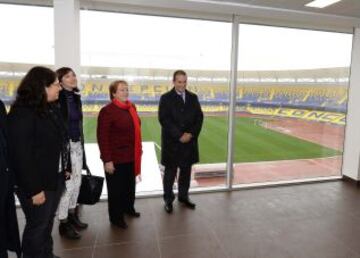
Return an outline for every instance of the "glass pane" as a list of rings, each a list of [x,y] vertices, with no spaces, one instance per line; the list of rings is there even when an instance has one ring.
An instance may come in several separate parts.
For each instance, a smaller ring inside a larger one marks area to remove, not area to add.
[[[161,131],[157,115],[159,98],[163,94],[172,89],[172,75],[175,70],[182,69],[188,73],[188,84],[187,89],[197,94],[205,114],[204,124],[199,138],[200,162],[193,166],[193,171],[191,183],[192,187],[220,186],[225,184],[226,173],[225,168],[227,145],[227,118],[229,91],[228,84],[230,61],[231,33],[231,24],[227,23],[174,18],[159,17],[91,11],[81,11],[81,55],[84,109],[87,115],[85,126],[87,146],[94,157],[92,166],[96,167],[96,171],[103,172],[95,136],[97,114],[101,108],[109,102],[108,88],[110,83],[117,79],[125,79],[130,85],[130,98],[136,105],[142,121],[142,134],[144,143],[142,182],[137,185],[137,192],[144,192],[162,190],[162,177],[163,167],[159,166],[161,142],[160,136]]]
[[[239,65],[237,89],[235,153],[234,176],[234,184],[277,181],[341,175],[342,157],[348,88],[352,41],[352,35],[336,33],[253,25],[241,24],[239,36]]]
[[[54,27],[53,8],[15,5],[0,4],[0,24],[1,29],[0,52],[0,97],[8,107],[15,96],[16,89],[21,79],[30,68],[36,65],[53,65],[54,61]]]

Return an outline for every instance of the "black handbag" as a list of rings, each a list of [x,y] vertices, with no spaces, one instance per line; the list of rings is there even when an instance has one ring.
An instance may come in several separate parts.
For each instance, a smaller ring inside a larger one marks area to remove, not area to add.
[[[102,191],[104,179],[103,177],[97,176],[92,175],[89,169],[86,169],[87,173],[82,175],[82,181],[78,198],[78,203],[80,204],[93,205],[97,203],[100,199],[100,198]]]

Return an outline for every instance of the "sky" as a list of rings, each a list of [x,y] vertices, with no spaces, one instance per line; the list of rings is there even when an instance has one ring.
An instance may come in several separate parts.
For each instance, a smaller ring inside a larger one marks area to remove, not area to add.
[[[198,20],[90,11],[81,11],[80,18],[81,65],[89,66],[152,68],[174,69],[229,70],[230,66],[231,38],[231,23]],[[349,67],[351,58],[352,34],[346,34],[254,25],[241,24],[239,30],[239,49],[238,70],[278,70]],[[43,64],[54,64],[54,31],[53,8],[12,5],[0,4],[0,62],[13,62]]]

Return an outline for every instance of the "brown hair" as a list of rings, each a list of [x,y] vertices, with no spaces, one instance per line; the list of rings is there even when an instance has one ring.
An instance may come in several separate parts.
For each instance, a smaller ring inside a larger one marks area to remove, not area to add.
[[[187,76],[186,72],[183,70],[176,70],[173,74],[173,82],[176,80],[176,76],[180,75]]]
[[[76,77],[76,73],[74,72],[72,68],[68,67],[62,67],[58,69],[57,68],[56,72],[58,79],[60,83],[62,82],[62,78],[67,74],[70,72],[73,72]],[[75,92],[79,92],[79,88],[77,87],[75,88],[74,89]]]
[[[109,88],[109,92],[110,100],[113,100],[114,96],[112,95],[115,94],[118,88],[119,83],[120,84],[124,84],[128,86],[128,83],[124,80],[115,80],[117,81],[113,81],[110,85]]]

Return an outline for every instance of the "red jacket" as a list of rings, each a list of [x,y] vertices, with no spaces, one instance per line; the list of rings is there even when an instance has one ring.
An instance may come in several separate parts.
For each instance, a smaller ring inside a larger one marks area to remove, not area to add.
[[[134,127],[132,118],[128,110],[124,110],[118,107],[115,104],[111,103],[101,109],[98,117],[97,132],[97,139],[100,150],[101,158],[104,163],[111,161],[115,164],[133,162],[135,158],[134,157],[134,142],[135,144]]]

